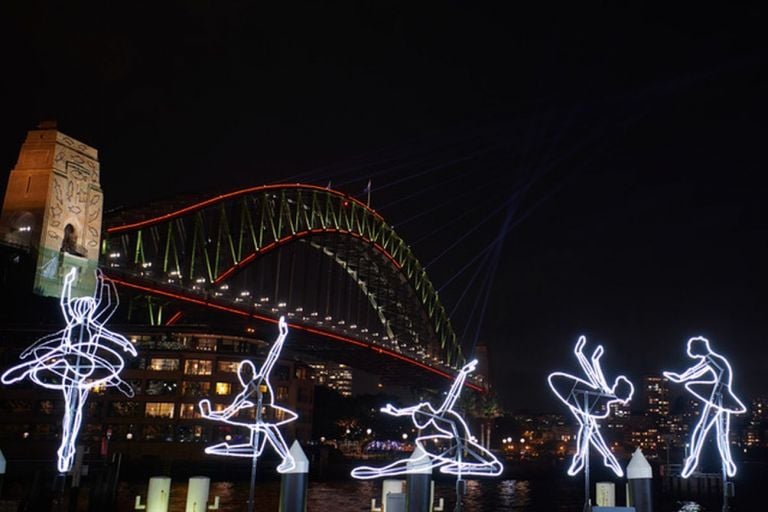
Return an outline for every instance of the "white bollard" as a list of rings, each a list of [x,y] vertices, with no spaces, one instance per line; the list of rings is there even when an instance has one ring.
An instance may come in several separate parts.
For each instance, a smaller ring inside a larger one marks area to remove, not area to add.
[[[615,484],[612,482],[598,482],[596,485],[596,502],[597,506],[615,507]]]
[[[633,454],[626,472],[628,480],[628,488],[627,505],[635,508],[637,512],[653,512],[652,495],[652,468],[645,458],[641,450],[638,447]]]
[[[408,512],[431,512],[432,506],[432,467],[425,453],[421,447],[417,445],[408,462],[407,469],[408,471],[406,481],[406,506]]]
[[[387,495],[391,493],[404,493],[405,484],[405,480],[389,479],[385,479],[382,483],[382,491],[381,506],[376,508],[376,500],[372,498],[371,507],[372,512],[387,512],[386,509]]]
[[[281,482],[279,512],[306,512],[306,508],[308,484],[309,461],[299,443],[296,439],[292,445],[290,451],[295,463],[294,469],[281,475]]]
[[[168,512],[169,498],[171,483],[171,477],[151,477],[149,481],[146,504],[142,505],[140,496],[136,496],[135,505],[135,510],[145,510],[148,512]]]
[[[204,512],[207,510],[214,510],[218,509],[219,503],[219,499],[217,496],[213,505],[209,506],[208,503],[210,484],[210,478],[202,476],[196,476],[189,479],[185,512]]]

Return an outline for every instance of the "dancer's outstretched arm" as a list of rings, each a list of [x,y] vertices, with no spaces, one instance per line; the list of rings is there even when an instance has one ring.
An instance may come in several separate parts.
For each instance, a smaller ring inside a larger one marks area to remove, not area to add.
[[[697,364],[693,366],[681,374],[667,371],[663,372],[663,375],[670,380],[674,382],[682,382],[697,378],[702,376],[709,372],[710,368],[706,360],[702,358],[702,360]]]
[[[94,298],[97,304],[94,312],[91,318],[92,321],[102,324],[106,323],[113,315],[119,306],[119,300],[116,288],[114,282],[106,278],[100,269],[96,269],[96,275],[97,283]]]
[[[277,361],[283,344],[288,332],[287,325],[283,317],[280,317],[278,325],[279,327],[279,336],[269,351],[266,359],[259,372],[265,379],[267,379],[272,368]]]
[[[60,305],[66,322],[69,324],[75,315],[71,308],[71,290],[76,274],[76,269],[72,268],[65,276],[60,299]]]
[[[396,407],[391,404],[388,404],[384,407],[380,408],[380,412],[394,416],[410,416],[414,413],[421,409],[422,404],[418,404],[413,406],[400,408]]]
[[[65,334],[64,330],[62,330],[57,332],[43,337],[36,341],[31,345],[24,349],[21,353],[19,357],[23,359],[27,358],[34,350],[43,345],[52,341],[56,340],[60,341]]]
[[[120,347],[126,352],[129,352],[132,356],[137,356],[137,351],[135,345],[122,335],[103,329],[99,332],[99,336],[104,338],[114,343]]]
[[[460,394],[468,374],[475,370],[478,363],[479,362],[475,359],[466,364],[460,371],[449,391],[442,405],[437,409],[436,413],[441,413],[450,410],[452,410]]]
[[[253,391],[248,385],[246,388],[237,395],[229,406],[220,411],[212,411],[210,400],[206,399],[202,400],[199,404],[203,417],[218,420],[226,420],[238,413],[243,408],[254,406],[253,402],[248,400]]]

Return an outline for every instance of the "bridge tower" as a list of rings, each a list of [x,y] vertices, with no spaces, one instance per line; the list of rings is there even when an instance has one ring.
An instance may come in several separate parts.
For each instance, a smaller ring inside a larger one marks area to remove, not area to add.
[[[73,266],[79,270],[76,295],[90,295],[95,284],[94,271],[97,266],[100,244],[103,198],[99,177],[98,153],[96,149],[72,138],[58,130],[55,122],[43,122],[34,130],[29,131],[20,151],[16,165],[9,177],[0,218],[0,238],[4,243],[19,247],[30,252],[36,260],[34,286],[35,293],[47,296],[59,296],[62,278]]]

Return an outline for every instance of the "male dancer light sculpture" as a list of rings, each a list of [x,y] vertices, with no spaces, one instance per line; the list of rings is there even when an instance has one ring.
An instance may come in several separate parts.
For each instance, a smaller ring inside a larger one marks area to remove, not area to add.
[[[42,338],[21,353],[20,358],[28,360],[3,372],[1,379],[4,384],[10,384],[28,377],[35,383],[48,389],[60,390],[64,394],[65,407],[57,467],[62,474],[72,469],[75,453],[75,444],[82,420],[82,413],[90,390],[102,387],[115,387],[128,397],[134,396],[132,387],[118,376],[125,364],[121,353],[126,352],[133,356],[137,355],[135,347],[125,337],[107,330],[104,325],[114,313],[118,306],[118,299],[114,283],[104,278],[100,270],[96,272],[96,289],[93,297],[71,297],[71,290],[77,271],[73,268],[65,277],[60,301],[61,309],[67,324],[63,330]]]
[[[686,353],[697,362],[681,374],[666,371],[662,374],[672,381],[678,383],[685,382],[685,388],[701,402],[703,407],[697,423],[691,436],[690,451],[681,474],[683,478],[689,477],[697,467],[706,436],[714,425],[716,429],[716,439],[723,467],[724,481],[726,475],[732,477],[736,474],[737,469],[731,454],[729,441],[730,415],[746,413],[746,408],[732,391],[732,369],[726,358],[712,350],[707,339],[702,337],[695,337],[688,340]]]
[[[275,404],[275,396],[268,375],[279,358],[288,330],[285,320],[282,316],[279,321],[279,336],[269,351],[262,367],[257,371],[254,364],[248,360],[242,361],[238,368],[238,378],[243,388],[230,405],[220,411],[212,411],[210,400],[204,399],[199,404],[201,414],[205,418],[235,426],[247,428],[250,432],[249,439],[246,443],[234,444],[224,442],[205,448],[206,453],[218,455],[253,458],[254,462],[262,454],[267,440],[282,458],[282,462],[276,469],[282,474],[295,468],[295,462],[285,441],[280,432],[278,427],[296,420],[298,416],[295,412]],[[263,404],[264,393],[268,395],[267,404]],[[267,418],[272,418],[276,421],[265,421],[264,411]],[[245,418],[243,412],[253,414]]]
[[[589,467],[589,446],[594,446],[603,458],[604,464],[612,469],[617,476],[623,476],[623,470],[603,438],[597,420],[607,418],[610,414],[610,405],[617,403],[626,404],[631,400],[634,390],[632,383],[624,376],[617,377],[612,386],[608,386],[599,361],[605,351],[600,344],[594,351],[589,361],[583,353],[586,340],[585,336],[580,336],[577,342],[574,352],[587,380],[562,372],[555,372],[549,375],[548,380],[551,389],[562,402],[567,405],[579,423],[576,445],[576,451],[568,471],[569,476],[573,476],[585,469],[585,486],[586,494],[585,507],[590,506]]]
[[[398,408],[389,404],[380,411],[395,416],[410,416],[415,427],[419,429],[419,434],[414,443],[423,450],[422,464],[411,459],[403,459],[380,468],[361,466],[353,469],[352,476],[359,479],[370,479],[405,474],[409,472],[408,467],[409,463],[419,466],[422,471],[426,463],[430,469],[437,468],[444,474],[456,475],[460,481],[463,475],[498,476],[503,470],[502,465],[491,452],[475,442],[464,419],[453,410],[467,376],[477,366],[477,360],[473,360],[461,369],[443,403],[436,409],[427,401],[411,407]],[[447,442],[448,448],[443,448]]]

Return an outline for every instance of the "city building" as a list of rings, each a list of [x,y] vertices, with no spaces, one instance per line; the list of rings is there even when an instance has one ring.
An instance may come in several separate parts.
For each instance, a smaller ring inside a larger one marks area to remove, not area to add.
[[[343,396],[352,396],[353,373],[352,368],[344,364],[329,362],[311,362],[307,364],[313,369],[313,378],[318,385],[325,386],[338,392]]]
[[[757,447],[768,448],[768,398],[764,397],[753,398],[749,412],[749,416],[744,433],[744,446],[752,448]]]

